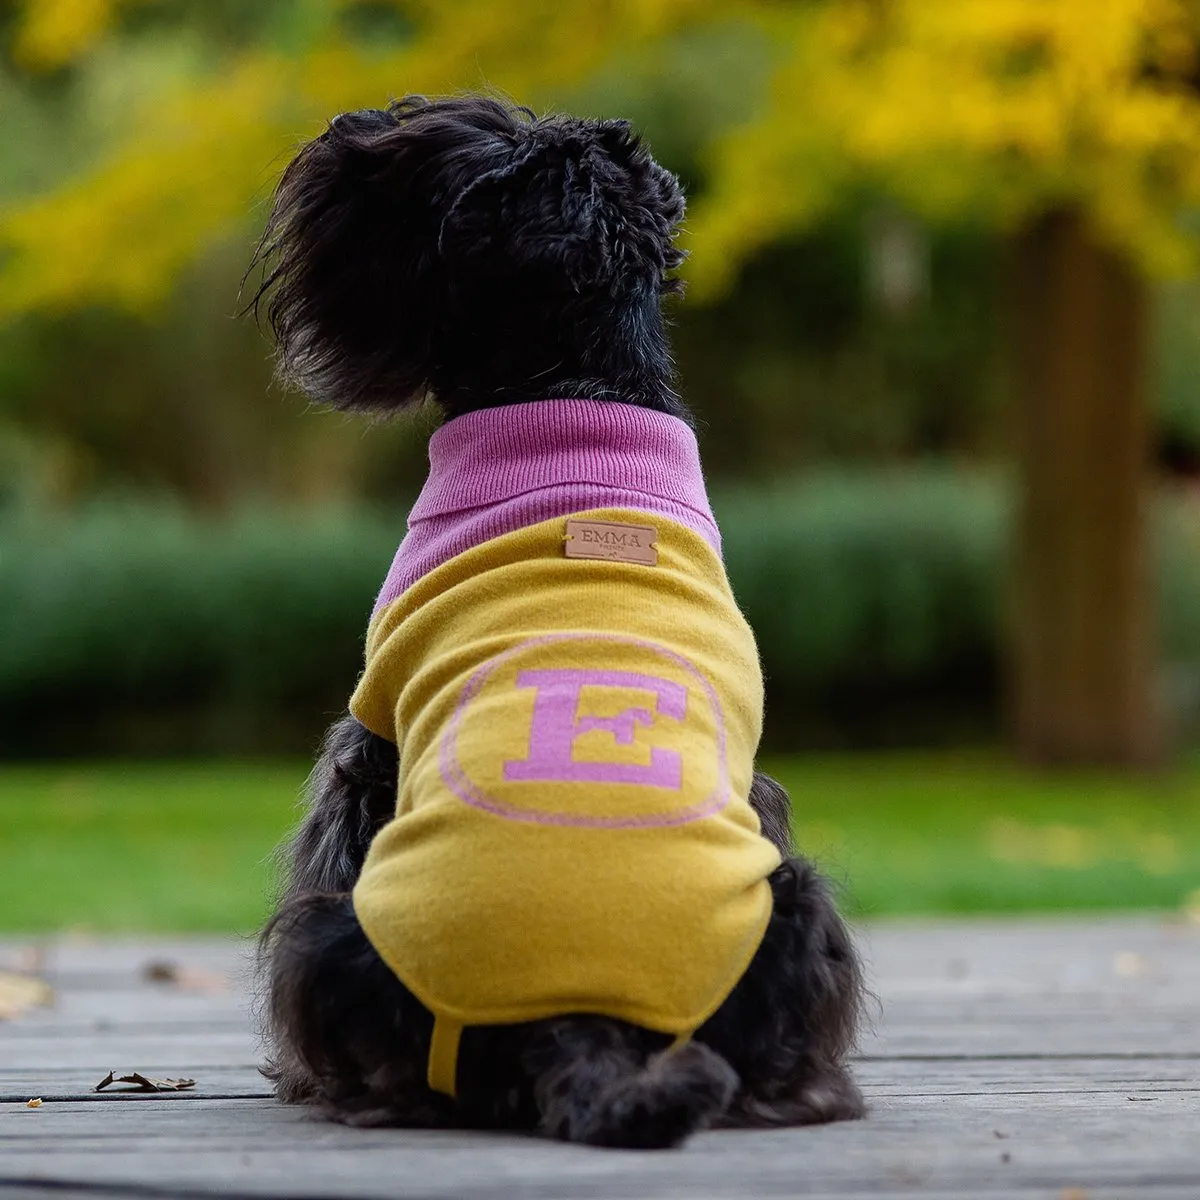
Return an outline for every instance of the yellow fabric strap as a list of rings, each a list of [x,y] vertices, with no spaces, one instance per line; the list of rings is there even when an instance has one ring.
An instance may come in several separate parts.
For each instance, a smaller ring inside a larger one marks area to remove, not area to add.
[[[427,1077],[429,1088],[453,1098],[456,1094],[457,1061],[460,1039],[463,1027],[461,1023],[437,1015],[434,1024],[428,1062]]]

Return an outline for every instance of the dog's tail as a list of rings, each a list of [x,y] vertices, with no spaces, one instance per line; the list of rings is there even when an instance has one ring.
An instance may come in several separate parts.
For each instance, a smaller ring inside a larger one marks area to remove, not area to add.
[[[646,1055],[645,1031],[603,1018],[576,1017],[548,1021],[527,1052],[526,1064],[535,1077],[534,1089],[543,1132],[566,1141],[601,1146],[641,1149],[668,1148],[679,1144],[693,1132],[715,1121],[728,1107],[740,1083],[737,1073],[717,1052],[695,1041]]]

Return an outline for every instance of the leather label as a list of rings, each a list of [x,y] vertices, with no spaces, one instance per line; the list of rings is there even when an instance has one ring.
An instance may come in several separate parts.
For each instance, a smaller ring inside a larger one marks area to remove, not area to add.
[[[651,526],[587,520],[573,518],[566,521],[565,555],[569,558],[593,559],[653,566],[657,564],[656,528]]]

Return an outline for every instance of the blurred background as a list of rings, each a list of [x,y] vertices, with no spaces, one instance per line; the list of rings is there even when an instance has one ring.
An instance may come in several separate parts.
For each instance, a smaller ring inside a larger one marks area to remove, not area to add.
[[[13,0],[0,4],[0,930],[255,929],[273,887],[269,850],[296,819],[295,800],[324,727],[342,710],[357,673],[368,613],[422,479],[433,413],[383,426],[316,411],[272,386],[270,340],[240,313],[242,276],[283,165],[334,114],[409,93],[494,87],[537,109],[630,118],[689,191],[687,297],[671,313],[683,391],[694,407],[734,588],[758,635],[769,690],[764,762],[793,792],[799,843],[842,883],[847,907],[858,914],[1150,906],[1200,921],[1200,3],[1189,0],[215,0]]]

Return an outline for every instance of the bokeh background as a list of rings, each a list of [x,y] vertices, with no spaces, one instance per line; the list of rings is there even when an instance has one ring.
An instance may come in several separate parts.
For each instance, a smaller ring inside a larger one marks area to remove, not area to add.
[[[270,340],[240,313],[242,276],[282,166],[334,114],[409,93],[495,88],[535,108],[630,118],[689,191],[687,297],[672,312],[681,386],[700,417],[702,446],[735,590],[758,634],[769,689],[764,761],[793,791],[799,842],[840,881],[847,909],[860,914],[1147,906],[1200,920],[1200,2],[1193,0],[232,0],[12,0],[0,6],[0,929],[254,929],[274,887],[269,851],[296,818],[296,798],[324,726],[341,711],[356,675],[367,614],[421,481],[433,413],[381,426],[316,411],[272,386]]]

